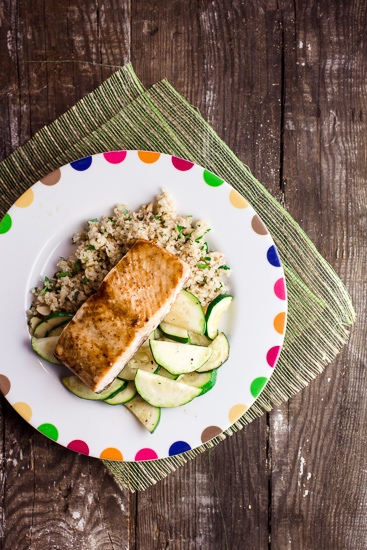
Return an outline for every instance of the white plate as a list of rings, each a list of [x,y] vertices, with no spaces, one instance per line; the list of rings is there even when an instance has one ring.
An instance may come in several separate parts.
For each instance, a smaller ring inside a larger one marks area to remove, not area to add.
[[[32,425],[62,445],[92,456],[132,461],[167,457],[198,446],[227,428],[251,405],[271,374],[283,342],[287,307],[284,275],[273,241],[254,211],[234,189],[196,165],[167,155],[129,151],[96,155],[62,167],[26,192],[9,211],[0,224],[0,250],[2,261],[2,281],[0,292],[3,320],[0,334],[1,364],[0,387],[11,405]],[[60,381],[61,377],[70,373],[68,369],[44,361],[32,351],[25,314],[31,303],[30,288],[55,272],[58,258],[70,254],[72,233],[83,228],[86,220],[112,213],[115,203],[128,204],[133,210],[149,202],[160,192],[162,187],[173,193],[179,214],[209,219],[212,229],[208,236],[209,247],[224,252],[227,264],[233,269],[229,284],[234,300],[220,327],[228,337],[231,349],[229,360],[218,371],[217,383],[211,391],[180,408],[162,410],[160,424],[153,435],[148,433],[124,406],[109,406],[100,402],[84,401],[69,393]]]

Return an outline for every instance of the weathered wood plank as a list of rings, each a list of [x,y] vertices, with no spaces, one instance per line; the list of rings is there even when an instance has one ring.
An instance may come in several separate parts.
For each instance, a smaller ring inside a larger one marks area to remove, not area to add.
[[[280,97],[281,71],[281,37],[276,3],[262,2],[257,7],[240,1],[232,2],[230,10],[226,1],[195,3],[174,3],[160,0],[155,6],[140,2],[132,4],[132,62],[143,83],[150,84],[165,77],[191,102],[198,106],[202,114],[231,147],[267,184],[277,196],[282,197],[279,185],[281,112]],[[170,548],[174,549],[209,548],[242,548],[245,540],[246,548],[268,548],[268,500],[267,431],[266,418],[264,417],[228,440],[212,452],[210,464],[206,459],[190,463],[156,486],[137,496],[137,523],[135,548]]]
[[[351,2],[310,2],[282,3],[284,42],[284,176],[286,180],[286,205],[290,213],[298,220],[345,282],[352,294],[359,318],[353,330],[350,342],[335,362],[308,388],[271,414],[272,509],[271,546],[274,550],[322,548],[359,550],[367,546],[367,495],[365,449],[367,434],[365,419],[366,409],[366,312],[366,192],[365,188],[367,135],[365,117],[367,102],[364,73],[367,50],[365,35],[367,8],[366,2],[356,0]]]
[[[89,550],[93,548],[124,550],[128,545],[128,527],[129,499],[127,492],[120,490],[101,462],[66,450],[33,430],[3,401],[2,473],[2,509],[1,548],[49,550],[75,548]],[[58,2],[2,2],[0,9],[2,28],[0,35],[0,47],[2,66],[0,77],[2,127],[1,132],[1,155],[5,157],[47,123],[51,122],[87,93],[91,91],[116,69],[109,68],[103,73],[101,67],[69,63],[51,64],[27,63],[27,61],[62,60],[86,60],[98,63],[111,53],[107,36],[113,36],[113,29],[124,21],[119,34],[119,48],[114,50],[114,63],[123,64],[128,56],[129,37],[126,19],[129,15],[129,5],[121,6],[116,17],[116,10],[108,10],[110,3],[105,2],[102,10],[107,10],[102,33],[98,3],[80,2],[69,6]],[[116,39],[110,43],[115,49]]]

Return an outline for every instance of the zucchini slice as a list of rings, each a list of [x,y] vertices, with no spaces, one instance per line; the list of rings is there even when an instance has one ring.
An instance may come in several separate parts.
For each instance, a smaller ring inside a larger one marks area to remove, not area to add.
[[[207,336],[201,334],[197,334],[193,332],[189,332],[190,344],[194,345],[205,346],[203,347],[208,347],[211,342],[211,340],[206,337]]]
[[[178,379],[180,375],[176,374],[172,374],[162,367],[160,367],[159,371],[156,371],[156,373],[158,372],[160,376],[173,380],[174,380]]]
[[[161,409],[153,406],[148,403],[138,395],[124,405],[128,408],[142,424],[150,433],[153,433],[159,423],[161,415]]]
[[[184,375],[179,378],[179,382],[201,389],[200,395],[204,394],[213,388],[216,382],[217,378],[217,373],[216,369],[211,371],[202,373],[194,372]]]
[[[141,346],[142,347],[149,347],[149,341],[153,339],[155,339],[155,329],[149,336],[147,340],[145,340]]]
[[[150,343],[152,353],[155,360],[158,364],[172,374],[184,374],[192,372],[198,369],[208,361],[212,354],[211,348],[209,347],[194,346],[172,342],[152,340]]]
[[[186,329],[174,326],[169,324],[165,322],[161,322],[160,328],[163,333],[163,335],[173,340],[183,344],[190,343],[189,335]]]
[[[233,300],[233,296],[227,295],[219,295],[212,301],[208,307],[206,315],[206,335],[213,340],[217,336],[218,332],[218,328],[223,314],[228,308]]]
[[[160,374],[152,374],[138,369],[135,380],[136,389],[141,397],[150,404],[156,407],[160,407],[171,408],[180,406],[189,402],[200,394],[201,390],[174,380],[170,380],[159,375]]]
[[[130,381],[129,381],[124,389],[113,396],[103,400],[110,405],[116,405],[126,403],[134,398],[137,394],[136,388],[134,382]],[[212,371],[215,372],[217,371]]]
[[[34,337],[39,338],[45,337],[51,329],[64,323],[72,318],[74,314],[70,313],[62,312],[55,312],[50,315],[41,321],[36,327],[33,334]]]
[[[67,322],[53,328],[47,333],[47,337],[56,336],[60,336],[62,332],[68,323],[69,322]]]
[[[158,371],[159,367],[153,358],[152,353],[149,347],[141,347],[132,358],[126,365],[119,374],[117,378],[124,380],[133,381],[135,377],[137,369],[141,369],[153,373]]]
[[[205,316],[198,298],[191,293],[183,289],[179,294],[168,313],[163,320],[164,322],[199,334],[205,334],[206,323]]]
[[[228,359],[229,355],[229,343],[227,338],[223,332],[217,336],[209,346],[208,349],[212,349],[212,355],[210,359],[201,367],[196,372],[208,372],[219,367]]]
[[[101,401],[113,397],[125,389],[127,385],[126,381],[115,379],[108,388],[99,393],[96,393],[91,390],[76,376],[71,376],[61,379],[66,388],[72,392],[75,395],[80,398],[88,400]]]
[[[59,336],[46,337],[42,338],[37,338],[33,336],[31,340],[31,344],[34,351],[40,356],[44,359],[54,364],[61,364],[55,356],[54,351],[58,341]]]

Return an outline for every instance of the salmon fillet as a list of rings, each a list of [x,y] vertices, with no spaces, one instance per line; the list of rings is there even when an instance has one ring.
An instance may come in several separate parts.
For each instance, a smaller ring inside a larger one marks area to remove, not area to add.
[[[61,334],[55,350],[56,357],[70,369],[94,392],[100,392],[112,382],[150,334],[158,325],[169,310],[190,275],[190,266],[177,257],[152,242],[139,239],[122,259],[107,275],[96,293],[83,304]]]

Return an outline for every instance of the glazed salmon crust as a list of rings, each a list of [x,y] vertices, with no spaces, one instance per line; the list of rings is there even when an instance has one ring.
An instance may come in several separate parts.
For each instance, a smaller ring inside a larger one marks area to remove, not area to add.
[[[79,309],[73,318],[61,334],[55,350],[55,356],[70,369],[94,392],[100,392],[111,383],[167,313],[190,275],[190,266],[177,257],[152,242],[139,239],[128,252],[107,275],[102,282],[96,294],[92,295]]]

